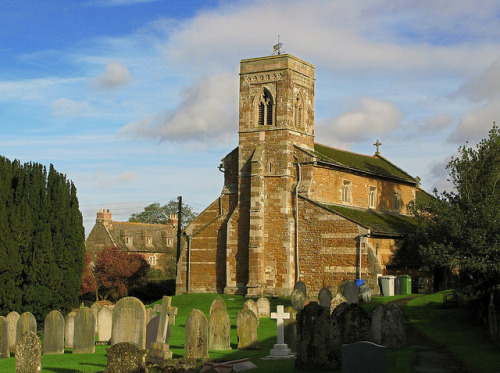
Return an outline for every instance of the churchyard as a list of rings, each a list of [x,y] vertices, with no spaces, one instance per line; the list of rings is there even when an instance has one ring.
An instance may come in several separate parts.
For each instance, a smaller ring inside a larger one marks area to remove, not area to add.
[[[412,299],[403,308],[411,324],[448,348],[470,371],[479,372],[500,371],[500,355],[498,347],[487,338],[481,329],[470,324],[462,310],[441,308],[442,294],[438,293],[430,295],[411,295]],[[225,342],[220,340],[212,342],[206,351],[210,359],[214,361],[248,359],[258,367],[249,371],[260,372],[293,371],[302,372],[295,368],[296,359],[274,360],[264,360],[277,346],[277,320],[270,317],[258,318],[257,337],[256,345],[261,349],[238,349],[239,340],[236,327],[238,323],[238,314],[249,300],[241,296],[227,295],[219,295],[225,305],[229,315],[229,345],[230,349],[225,349]],[[219,296],[215,294],[188,294],[171,297],[171,305],[178,309],[174,325],[170,325],[169,349],[173,359],[182,359],[191,354],[189,343],[186,339],[186,328],[194,325],[195,330],[206,318],[208,330],[210,321],[209,315],[221,314],[222,306],[213,301]],[[84,352],[79,354],[71,353],[71,349],[66,348],[64,354],[42,354],[42,372],[100,372],[106,369],[107,362],[106,349],[110,346],[96,344],[93,353]],[[387,372],[412,372],[412,365],[416,352],[412,346],[393,348],[387,348],[386,354]],[[373,318],[381,304],[408,297],[408,295],[391,297],[373,297],[370,302],[360,304]],[[290,306],[292,298],[269,298],[269,313],[282,313],[278,306]],[[15,357],[0,359],[0,372],[14,372],[16,364]],[[307,307],[322,315],[330,313],[319,306]],[[160,310],[161,300],[147,306],[148,310]],[[197,318],[188,320],[193,308],[201,311]],[[341,371],[339,366],[330,365],[331,371]],[[45,325],[45,335],[39,334],[42,338],[49,333]],[[297,352],[297,346],[290,346],[293,352]],[[46,345],[42,342],[40,349],[44,351]],[[312,368],[306,358],[305,364],[308,368]],[[239,323],[249,324],[249,320],[244,320]],[[254,307],[250,301],[247,308]],[[109,335],[112,339],[122,337]],[[324,301],[321,293],[319,301]],[[84,311],[80,317],[86,316]],[[378,336],[382,338],[381,330]],[[201,335],[197,338],[207,338]],[[212,348],[221,349],[217,351]]]

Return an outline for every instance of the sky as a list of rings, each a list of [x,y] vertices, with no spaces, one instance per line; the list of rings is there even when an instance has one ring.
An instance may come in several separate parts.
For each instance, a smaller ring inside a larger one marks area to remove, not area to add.
[[[241,59],[270,56],[279,37],[283,51],[315,65],[315,142],[373,156],[375,140],[381,141],[380,153],[414,177],[420,176],[424,190],[451,190],[445,166],[461,145],[474,146],[500,118],[500,1],[472,1],[327,0],[207,0],[1,0],[0,5],[0,156],[53,166],[76,184],[87,236],[94,224],[97,211],[106,208],[113,212],[113,220],[123,221],[153,202],[164,204],[180,195],[198,213],[221,194],[223,175],[217,168],[222,158],[237,146],[239,65]]]

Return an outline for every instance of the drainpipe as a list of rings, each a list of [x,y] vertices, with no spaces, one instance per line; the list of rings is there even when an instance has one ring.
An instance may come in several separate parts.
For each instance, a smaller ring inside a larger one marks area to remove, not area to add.
[[[301,166],[300,162],[297,162],[297,182],[295,190],[295,246],[296,250],[295,251],[296,273],[295,280],[298,283],[300,279],[299,266],[299,221],[298,216],[299,218],[298,201],[298,192],[301,181]],[[298,160],[298,159],[295,153],[293,153],[294,158]]]
[[[186,290],[189,294],[190,288],[190,260],[191,240],[191,236],[187,236],[187,263],[186,282]]]
[[[357,278],[360,279],[361,279],[362,266],[362,243],[363,237],[367,239],[370,235],[370,230],[368,230],[368,233],[364,235],[360,235],[359,238],[359,257],[358,270],[358,274]]]

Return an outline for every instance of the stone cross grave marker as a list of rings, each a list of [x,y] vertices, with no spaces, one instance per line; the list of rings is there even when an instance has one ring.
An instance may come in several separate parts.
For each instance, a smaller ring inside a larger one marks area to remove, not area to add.
[[[108,359],[105,372],[108,373],[145,372],[144,356],[146,355],[146,349],[141,349],[134,343],[124,342],[120,342],[106,349]]]
[[[63,315],[57,310],[52,310],[46,317],[44,323],[43,353],[44,355],[51,354],[64,354],[64,343],[65,323]]]
[[[146,344],[149,345],[148,350],[147,361],[163,367],[165,366],[167,360],[172,359],[172,353],[169,349],[168,341],[170,336],[169,310],[171,301],[171,297],[163,296],[160,309],[160,316],[157,316],[152,319],[147,326],[146,331]]]
[[[237,323],[238,345],[238,349],[259,349],[260,347],[258,340],[257,331],[259,324],[258,319],[254,312],[247,308],[243,308],[237,315]]]
[[[231,350],[230,341],[230,332],[231,324],[229,314],[225,307],[219,307],[214,310],[210,315],[209,322],[209,350]]]
[[[77,354],[82,353],[95,353],[95,324],[96,322],[94,314],[91,309],[87,307],[82,307],[79,311],[75,316],[74,325],[73,353]]]
[[[146,349],[150,349],[153,343],[158,342],[169,344],[168,343],[171,332],[170,324],[168,325],[167,332],[165,337],[162,341],[158,336],[160,323],[160,316],[156,316],[147,323],[146,330]]]
[[[16,372],[41,372],[41,344],[35,332],[31,331],[25,331],[19,338],[16,347],[15,360],[16,358]]]
[[[36,335],[37,325],[36,320],[34,316],[29,312],[24,312],[19,318],[17,322],[16,331],[16,344],[20,337],[27,331],[31,331],[35,333]]]
[[[112,345],[122,342],[127,342],[136,343],[141,349],[145,349],[146,337],[146,310],[142,302],[138,299],[134,297],[124,297],[117,302],[113,310],[112,321],[112,326],[111,345]]]
[[[76,312],[71,312],[66,315],[65,320],[65,347],[68,348],[72,349],[73,347],[74,335],[74,321],[76,316]]]
[[[386,373],[386,349],[384,346],[380,346],[371,342],[363,341],[342,345],[342,373],[368,372],[375,373]]]
[[[6,316],[6,320],[8,321],[9,325],[9,335],[10,351],[15,353],[16,337],[17,322],[20,316],[17,312],[13,311]]]
[[[6,318],[2,316],[0,316],[0,358],[9,358],[10,356],[10,350],[9,329],[9,324]]]
[[[112,316],[113,312],[108,306],[104,306],[100,308],[97,316],[98,332],[98,341],[101,342],[107,343],[110,341],[112,333]]]
[[[273,349],[271,349],[271,356],[288,356],[292,353],[285,342],[284,344],[284,320],[290,319],[290,313],[284,313],[284,305],[277,305],[277,312],[271,313],[271,319],[277,319],[277,344],[275,344]]]
[[[208,358],[208,323],[204,314],[200,311],[196,309],[192,309],[186,321],[185,328],[185,358],[190,359],[204,359]]]
[[[166,303],[168,318],[169,325],[174,326],[175,326],[175,322],[176,316],[178,312],[178,307],[175,307],[171,306],[171,302],[172,298],[168,296],[164,296],[162,302],[162,308],[163,306],[163,302],[165,301]],[[161,307],[159,312],[163,312]]]

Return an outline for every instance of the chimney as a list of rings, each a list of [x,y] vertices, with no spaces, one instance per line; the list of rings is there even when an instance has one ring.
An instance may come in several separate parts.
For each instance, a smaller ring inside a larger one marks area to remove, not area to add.
[[[100,210],[97,212],[97,216],[96,223],[111,222],[112,218],[112,214],[109,209],[102,209],[104,210]]]
[[[174,227],[176,227],[178,222],[178,219],[177,214],[170,214],[169,217],[169,223],[173,224]]]

